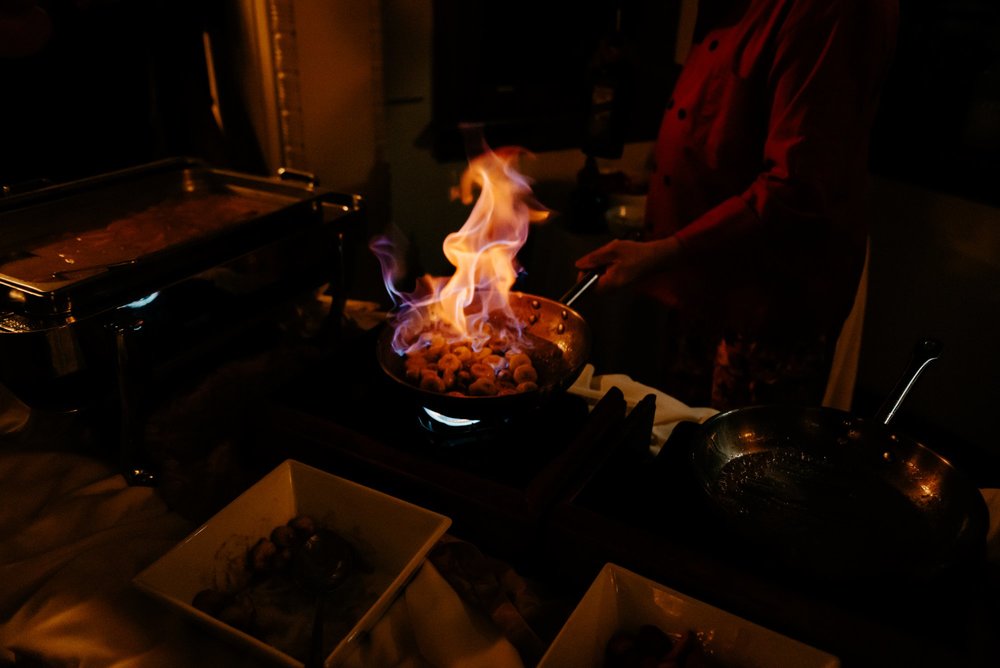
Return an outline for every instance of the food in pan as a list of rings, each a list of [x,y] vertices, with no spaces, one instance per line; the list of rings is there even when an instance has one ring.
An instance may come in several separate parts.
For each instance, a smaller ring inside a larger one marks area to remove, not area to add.
[[[538,374],[528,354],[511,350],[495,350],[487,346],[475,352],[464,342],[458,345],[447,344],[442,337],[435,337],[428,348],[418,350],[407,355],[405,366],[407,378],[423,389],[435,392],[447,392],[475,396],[488,396],[528,391],[537,389]]]
[[[231,566],[224,578],[228,584],[217,588],[207,588],[197,593],[191,602],[194,607],[300,660],[306,660],[316,602],[316,593],[302,581],[294,566],[295,551],[322,528],[322,523],[307,515],[299,515],[283,525],[275,526],[268,537],[260,537],[246,552],[243,558]],[[378,597],[367,576],[372,572],[369,560],[364,557],[364,547],[349,539],[354,549],[352,570],[328,597],[324,617],[324,637],[331,641],[346,635]]]
[[[498,337],[476,351],[468,340],[449,342],[440,334],[423,335],[420,345],[405,354],[405,373],[408,381],[424,390],[456,396],[497,396],[534,391],[565,368],[566,363],[561,350],[556,345],[525,333],[519,339],[511,341]]]

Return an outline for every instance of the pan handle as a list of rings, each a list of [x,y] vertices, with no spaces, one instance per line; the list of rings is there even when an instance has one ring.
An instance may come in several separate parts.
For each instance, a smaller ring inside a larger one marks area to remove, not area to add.
[[[568,307],[588,290],[600,277],[603,273],[604,267],[590,270],[583,275],[581,279],[564,294],[559,300],[560,303]]]
[[[874,416],[879,421],[887,425],[892,419],[920,375],[929,363],[939,357],[944,346],[940,341],[933,339],[924,339],[916,345],[909,364]]]

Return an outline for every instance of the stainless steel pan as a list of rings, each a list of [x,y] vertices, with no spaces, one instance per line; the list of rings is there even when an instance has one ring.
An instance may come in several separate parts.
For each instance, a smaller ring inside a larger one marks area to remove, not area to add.
[[[380,366],[389,378],[403,386],[423,407],[452,418],[471,419],[510,417],[537,406],[551,396],[565,391],[579,375],[589,358],[591,343],[591,331],[584,318],[568,306],[594,283],[597,273],[591,272],[567,292],[559,301],[529,294],[515,292],[510,295],[511,307],[520,322],[526,325],[526,333],[558,347],[562,352],[564,363],[559,369],[540,374],[538,391],[498,396],[458,396],[438,393],[421,389],[407,379],[405,373],[405,358],[394,351],[391,344],[394,331],[391,321],[377,339],[377,355]]]
[[[968,562],[984,550],[989,515],[980,492],[961,471],[929,447],[890,428],[888,423],[924,367],[939,355],[940,343],[923,340],[917,347],[910,365],[875,417],[869,420],[830,407],[756,406],[734,410],[714,416],[700,426],[689,459],[711,509],[724,524],[784,566],[826,579],[929,577]]]

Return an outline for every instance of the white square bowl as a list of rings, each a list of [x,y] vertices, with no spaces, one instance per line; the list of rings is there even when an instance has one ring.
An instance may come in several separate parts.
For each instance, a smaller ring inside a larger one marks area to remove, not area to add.
[[[372,570],[365,584],[376,600],[325,659],[325,666],[335,666],[351,652],[359,636],[372,628],[421,565],[426,555],[451,524],[449,518],[293,460],[286,460],[133,579],[134,585],[228,638],[288,666],[302,666],[302,661],[192,606],[194,595],[207,588],[223,589],[233,577],[233,564],[242,563],[250,549],[260,538],[270,536],[271,530],[298,515],[308,515],[357,544],[363,544]]]
[[[653,624],[669,635],[677,637],[689,631],[694,632],[706,653],[721,664],[751,668],[839,668],[840,662],[836,657],[680,593],[609,562],[604,566],[536,668],[599,668],[604,665],[606,646],[618,630],[635,633],[643,624]]]

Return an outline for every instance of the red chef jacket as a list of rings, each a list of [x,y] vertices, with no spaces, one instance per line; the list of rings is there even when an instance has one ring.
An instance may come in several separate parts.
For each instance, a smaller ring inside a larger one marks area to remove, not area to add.
[[[793,331],[836,333],[849,312],[863,264],[867,232],[861,207],[866,193],[869,139],[880,91],[893,53],[898,20],[897,0],[701,0],[693,43],[664,115],[655,149],[655,164],[647,199],[647,234],[651,239],[675,235],[685,252],[677,270],[648,280],[646,290],[694,319],[755,336]]]

